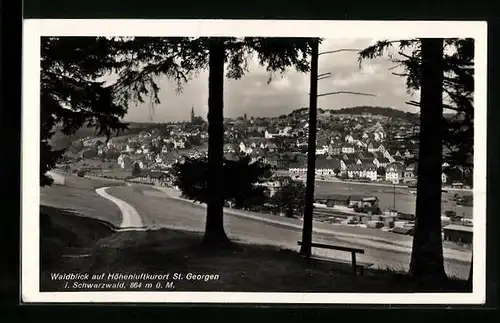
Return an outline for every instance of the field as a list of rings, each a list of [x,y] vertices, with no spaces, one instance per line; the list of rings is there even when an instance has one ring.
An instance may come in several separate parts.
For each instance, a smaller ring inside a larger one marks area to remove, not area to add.
[[[91,217],[110,222],[114,225],[118,225],[121,220],[121,215],[119,209],[111,202],[98,195],[95,191],[96,188],[106,186],[120,186],[125,184],[105,180],[99,181],[78,177],[74,175],[65,174],[65,185],[54,185],[50,187],[44,187],[40,189],[40,205],[47,207],[58,208],[71,213],[76,213],[82,216]]]

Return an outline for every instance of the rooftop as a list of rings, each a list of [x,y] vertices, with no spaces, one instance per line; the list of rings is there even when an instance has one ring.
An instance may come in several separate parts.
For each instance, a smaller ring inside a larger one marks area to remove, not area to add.
[[[458,225],[454,224],[449,224],[442,229],[446,230],[459,231],[464,232],[468,232],[473,233],[473,227],[471,226]]]

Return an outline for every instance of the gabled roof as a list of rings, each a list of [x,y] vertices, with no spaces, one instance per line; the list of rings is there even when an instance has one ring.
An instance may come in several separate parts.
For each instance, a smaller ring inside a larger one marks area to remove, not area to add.
[[[329,159],[317,158],[316,161],[316,169],[340,169],[341,167],[341,163],[340,159]]]

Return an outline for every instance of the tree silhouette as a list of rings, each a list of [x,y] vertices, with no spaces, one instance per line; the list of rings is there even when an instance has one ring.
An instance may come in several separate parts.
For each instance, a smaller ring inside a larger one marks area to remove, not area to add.
[[[142,171],[141,170],[140,166],[136,161],[133,165],[132,172],[132,176],[136,177],[140,175]]]
[[[222,194],[223,198],[223,202],[232,201],[236,208],[247,209],[266,203],[267,189],[259,184],[268,180],[272,175],[270,166],[260,161],[252,162],[248,156],[244,156],[235,160],[229,160],[225,159],[223,165],[223,175],[219,180],[224,183]],[[208,183],[210,176],[209,162],[207,157],[186,157],[182,162],[174,164],[173,168],[173,172],[175,179],[175,185],[179,187],[184,196],[196,202],[209,203],[212,193],[209,188]]]
[[[223,171],[223,153],[224,135],[223,112],[224,66],[227,62],[227,69],[226,78],[240,79],[248,69],[248,61],[252,54],[256,53],[260,65],[265,66],[270,75],[268,83],[272,81],[272,72],[285,72],[287,68],[294,68],[302,73],[309,70],[308,58],[311,48],[311,40],[304,38],[264,38],[246,37],[244,38],[199,38],[191,41],[191,47],[192,61],[196,62],[196,66],[204,67],[208,65],[209,75],[208,150],[208,165],[210,172],[208,184],[211,194],[207,206],[207,217],[204,241],[206,244],[223,245],[229,242],[223,226],[223,208],[224,202],[223,191],[220,187],[220,181]]]
[[[302,182],[298,181],[290,181],[280,188],[273,196],[271,200],[271,205],[272,203],[276,212],[284,213],[286,217],[293,217],[297,215],[302,215],[304,211],[305,203],[305,197],[306,187]]]
[[[152,37],[129,39],[125,38],[89,37],[41,37],[41,98],[40,186],[52,184],[51,178],[45,175],[63,154],[65,150],[54,150],[48,142],[54,134],[55,127],[58,126],[64,135],[71,135],[84,126],[95,128],[95,134],[104,135],[108,138],[114,133],[127,129],[127,124],[121,121],[127,110],[128,105],[131,101],[144,102],[144,96],[153,91],[155,102],[159,102],[157,95],[159,89],[156,85],[154,76],[164,75],[176,80],[179,86],[189,79],[190,72],[195,68],[188,64],[180,64],[176,60],[183,52],[183,39],[178,39],[174,42]],[[115,83],[107,84],[101,79],[110,73],[114,73],[119,77]]]
[[[473,63],[474,43],[471,39],[412,39],[393,41],[380,41],[360,53],[360,60],[381,56],[395,44],[399,44],[399,58],[389,54],[398,65],[404,67],[404,73],[396,74],[406,77],[406,84],[409,91],[421,89],[420,102],[409,101],[409,104],[420,107],[420,121],[417,194],[415,231],[410,268],[411,275],[424,284],[442,283],[447,277],[444,271],[441,232],[441,180],[442,162],[446,161],[454,165],[461,164],[472,169],[473,137]],[[447,120],[443,115],[443,108],[456,111],[454,118]],[[450,148],[448,153],[443,153],[443,145]],[[464,141],[463,146],[458,140]],[[444,50],[451,48],[451,52]],[[443,91],[446,95],[443,99]]]

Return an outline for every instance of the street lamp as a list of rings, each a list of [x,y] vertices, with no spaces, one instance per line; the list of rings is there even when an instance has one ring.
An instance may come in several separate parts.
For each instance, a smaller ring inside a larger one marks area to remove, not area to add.
[[[318,74],[318,59],[320,55],[337,53],[346,51],[359,52],[359,49],[342,49],[330,51],[319,52],[319,39],[315,38],[312,45],[311,60],[310,86],[309,123],[308,152],[308,159],[305,203],[303,221],[302,241],[300,254],[310,259],[311,254],[312,234],[313,220],[315,176],[316,146],[317,116],[317,98],[319,97],[340,94],[349,94],[371,96],[376,95],[366,93],[346,91],[340,91],[325,93],[318,95],[318,81],[331,77],[331,73]]]

